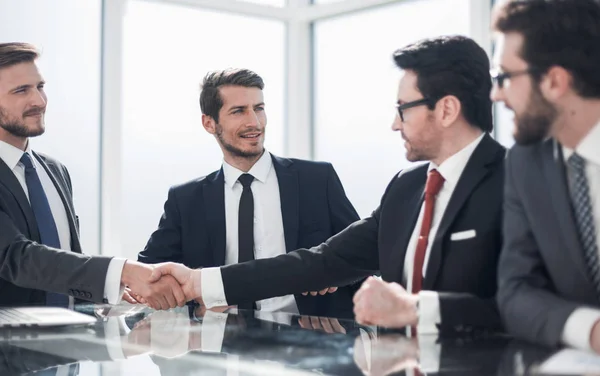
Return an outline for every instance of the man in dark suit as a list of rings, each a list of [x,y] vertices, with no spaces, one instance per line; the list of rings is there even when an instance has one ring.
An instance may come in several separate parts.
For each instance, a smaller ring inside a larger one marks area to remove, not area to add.
[[[491,82],[488,56],[474,41],[464,37],[455,36],[424,40],[399,50],[394,55],[396,64],[403,72],[398,91],[398,115],[392,128],[401,132],[405,143],[407,159],[411,161],[431,161],[405,170],[393,177],[377,209],[369,217],[355,223],[317,248],[302,249],[271,259],[192,271],[175,264],[162,265],[152,275],[157,278],[164,274],[173,274],[183,285],[188,294],[202,296],[206,305],[236,304],[244,301],[340,285],[379,271],[386,284],[374,287],[375,279],[367,284],[356,303],[355,312],[362,323],[399,327],[416,324],[421,332],[437,332],[438,328],[453,333],[471,332],[480,329],[500,329],[500,322],[495,302],[497,262],[501,247],[501,220],[504,149],[486,133],[492,130]],[[212,298],[222,283],[226,299],[218,302]],[[368,299],[373,305],[364,304]]]
[[[209,72],[204,79],[200,99],[203,126],[217,141],[222,150],[224,159],[222,168],[206,176],[170,189],[158,229],[152,235],[145,248],[139,255],[139,260],[146,263],[177,262],[192,268],[216,267],[254,259],[273,257],[300,248],[307,248],[318,245],[360,218],[346,196],[340,180],[331,164],[278,157],[267,152],[263,146],[267,121],[263,96],[264,80],[254,72],[244,69]],[[261,301],[253,306],[264,311],[283,311],[321,316],[352,317],[352,296],[355,291],[352,287],[341,287],[337,292],[323,296],[305,296],[300,293]]]
[[[494,100],[504,102],[515,114],[514,136],[517,144],[510,151],[507,160],[504,225],[504,247],[499,267],[499,305],[507,329],[518,337],[550,346],[567,345],[600,351],[600,264],[598,260],[600,217],[600,50],[600,3],[593,0],[531,0],[510,2],[496,10],[494,24],[499,34],[496,60],[499,68],[492,96]]]
[[[152,269],[140,263],[107,257],[91,257],[81,255],[78,231],[78,223],[73,204],[71,182],[67,169],[57,161],[31,150],[29,138],[43,134],[45,129],[44,118],[47,100],[44,90],[45,83],[35,62],[39,54],[33,46],[21,43],[0,43],[0,306],[46,305],[67,307],[73,304],[73,297],[97,302],[108,301],[115,303],[120,299],[120,283],[128,284],[139,293],[150,298],[149,303],[156,308],[166,308],[184,303],[183,293],[175,280],[166,280],[155,286],[147,284]]]

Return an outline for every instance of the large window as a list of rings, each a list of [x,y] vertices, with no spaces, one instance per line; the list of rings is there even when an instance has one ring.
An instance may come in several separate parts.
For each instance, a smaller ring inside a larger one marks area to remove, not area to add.
[[[142,249],[158,223],[169,187],[210,173],[221,166],[222,154],[214,138],[203,130],[198,100],[202,78],[208,71],[230,67],[242,67],[252,69],[265,79],[265,100],[268,119],[266,147],[270,151],[281,154],[283,146],[284,108],[284,44],[285,28],[284,23],[169,4],[134,0],[129,2],[124,25],[123,67],[122,190],[122,223],[125,229],[122,235],[123,255],[134,258]]]
[[[316,159],[331,161],[338,172],[350,199],[362,218],[372,212],[377,206],[387,184],[396,172],[409,165],[404,156],[403,144],[400,135],[392,132],[391,125],[395,115],[395,102],[399,70],[395,67],[392,57],[393,51],[418,39],[446,34],[469,34],[469,0],[423,0],[401,2],[395,4],[332,19],[317,22],[315,26],[315,76],[314,80],[315,142]]]
[[[100,119],[101,0],[52,0],[0,0],[0,42],[28,42],[37,46],[42,54],[38,64],[45,79],[48,102],[46,117],[46,134],[31,140],[32,148],[56,158],[68,167],[73,184],[75,208],[80,219],[82,251],[89,254],[99,254],[99,167]]]

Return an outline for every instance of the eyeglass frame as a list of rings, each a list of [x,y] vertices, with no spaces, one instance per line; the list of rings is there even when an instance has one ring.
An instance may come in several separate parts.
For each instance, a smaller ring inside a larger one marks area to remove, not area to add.
[[[423,105],[431,105],[438,102],[430,98],[424,97],[424,98],[409,102],[401,104],[396,104],[396,108],[400,117],[400,119],[403,123],[405,122],[404,118],[403,113],[404,110]]]
[[[490,71],[491,79],[492,77],[493,84],[498,86],[498,88],[503,89],[505,80],[509,79],[523,75],[530,74],[528,75],[539,73],[540,71],[539,69],[532,67],[523,70],[515,71],[510,71],[504,72],[498,69],[494,69]]]

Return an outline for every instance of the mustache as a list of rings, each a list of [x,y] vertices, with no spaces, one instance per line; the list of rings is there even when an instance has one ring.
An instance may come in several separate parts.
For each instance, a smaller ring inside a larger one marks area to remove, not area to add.
[[[41,107],[34,107],[28,110],[23,113],[23,117],[39,115],[44,113],[45,112],[45,108]]]

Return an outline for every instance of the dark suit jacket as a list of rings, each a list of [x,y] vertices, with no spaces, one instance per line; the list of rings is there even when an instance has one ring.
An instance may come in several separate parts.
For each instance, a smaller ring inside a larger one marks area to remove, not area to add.
[[[499,306],[507,329],[513,334],[524,339],[551,346],[559,346],[565,322],[575,309],[582,306],[600,307],[600,300],[587,273],[583,250],[579,238],[572,211],[561,146],[552,139],[534,146],[514,146],[507,157],[505,197],[504,248],[499,267],[499,289],[498,296]]]
[[[232,305],[248,299],[258,299],[309,290],[318,290],[327,286],[343,284],[368,275],[380,269],[383,280],[402,283],[405,252],[422,204],[427,172],[427,164],[406,170],[394,177],[387,188],[380,205],[371,216],[355,223],[320,246],[310,249],[303,249],[270,259],[226,266],[221,268],[227,301]],[[500,322],[495,302],[497,263],[501,247],[501,229],[503,182],[505,149],[487,134],[474,151],[461,176],[442,219],[432,247],[423,289],[438,291],[440,295],[441,329],[453,333],[482,328],[500,328]],[[450,234],[472,229],[476,231],[477,237],[453,242]]]
[[[40,236],[34,215],[26,195],[14,174],[0,158],[0,306],[45,305],[45,291],[69,294],[77,298],[99,302],[103,300],[105,278],[110,259],[106,257],[91,257],[82,255],[78,236],[78,227],[72,200],[72,192],[70,178],[66,168],[57,161],[47,156],[34,153],[35,157],[49,175],[59,193],[67,213],[71,236],[71,252],[59,251],[40,244]]]
[[[147,263],[174,262],[182,263],[191,268],[212,267],[224,265],[226,252],[226,226],[224,196],[224,175],[221,169],[205,177],[171,188],[158,229],[153,233],[144,250],[139,255],[139,261]],[[332,165],[325,163],[283,158],[272,156],[273,165],[278,179],[285,240],[287,252],[320,244],[360,218],[346,196],[342,185]],[[342,287],[336,293],[314,297],[301,295],[301,291],[295,291],[295,298],[301,314],[309,315],[343,317],[353,317],[351,300],[357,286]],[[356,282],[355,278],[346,282]]]

